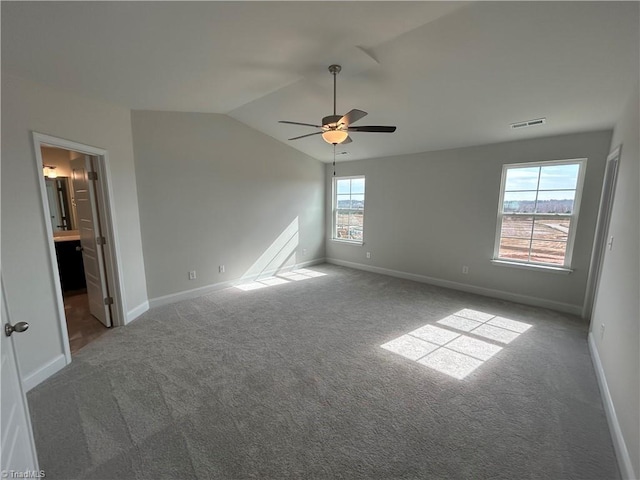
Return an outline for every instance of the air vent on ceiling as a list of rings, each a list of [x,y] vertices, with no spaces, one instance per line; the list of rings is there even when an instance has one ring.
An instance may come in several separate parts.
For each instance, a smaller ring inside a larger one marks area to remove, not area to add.
[[[534,119],[532,120],[515,123],[514,123],[510,125],[511,129],[517,129],[529,127],[534,126],[541,125],[546,123],[546,118],[540,118],[538,119]]]

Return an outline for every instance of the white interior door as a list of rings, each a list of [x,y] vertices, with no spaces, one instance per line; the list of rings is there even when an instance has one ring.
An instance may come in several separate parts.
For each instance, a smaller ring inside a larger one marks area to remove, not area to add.
[[[95,176],[92,169],[91,156],[83,156],[71,161],[71,175],[76,206],[76,211],[80,236],[89,303],[90,313],[108,327],[112,326],[110,308],[106,300],[109,296],[106,278],[102,243],[97,241],[101,237],[98,212],[95,191],[95,179],[90,179],[90,175]]]
[[[1,452],[1,463],[0,468],[3,477],[12,471],[19,472],[29,471],[38,472],[38,466],[30,419],[25,396],[20,378],[16,357],[14,350],[13,335],[19,335],[24,333],[13,332],[11,337],[5,334],[5,325],[11,325],[3,285],[2,287],[2,328],[0,346],[1,367],[0,368],[1,388],[0,392],[1,426],[0,432],[1,436],[0,448]]]
[[[598,288],[599,279],[607,241],[610,219],[615,193],[621,147],[618,147],[608,155],[600,203],[593,248],[582,315],[583,318],[591,319],[594,307],[595,295]]]

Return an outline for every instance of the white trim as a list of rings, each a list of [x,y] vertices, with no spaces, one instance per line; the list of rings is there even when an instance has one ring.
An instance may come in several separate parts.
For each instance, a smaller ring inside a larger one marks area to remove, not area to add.
[[[331,258],[327,258],[326,261],[328,263],[381,274],[415,281],[466,292],[485,296],[549,309],[576,315],[580,314],[582,306],[553,301],[540,298],[492,289],[416,274],[351,262]]]
[[[360,246],[364,245],[364,241],[356,241],[344,239],[336,238],[330,238],[329,240],[333,242],[335,242],[339,244],[343,244],[355,246]]]
[[[60,278],[58,272],[57,258],[51,223],[48,219],[49,215],[48,197],[46,190],[46,183],[42,171],[43,160],[42,157],[41,146],[45,141],[45,137],[40,134],[34,133],[33,137],[37,176],[40,189],[40,193],[42,210],[40,220],[44,222],[47,239],[47,246],[50,272],[54,283],[56,312],[58,319],[60,338],[63,354],[65,361],[65,365],[71,363],[71,355],[62,292]]]
[[[572,213],[569,215],[557,215],[560,217],[569,218],[571,222],[566,243],[566,248],[563,267],[570,270],[580,210],[581,201],[588,158],[577,158],[575,159],[552,160],[507,164],[503,164],[502,170],[499,200],[497,212],[496,235],[495,233],[493,260],[500,261],[509,261],[509,259],[499,257],[502,221],[504,216],[514,216],[514,214],[507,214],[503,213],[506,176],[508,169],[563,165],[574,164],[579,164],[579,168]],[[544,214],[533,213],[529,214],[522,214],[522,216],[543,217],[548,216]],[[538,184],[536,188],[536,199],[539,192],[539,186],[540,178],[538,178]],[[554,264],[548,264],[553,268]],[[528,248],[531,250],[531,243]],[[529,238],[530,242],[532,237]]]
[[[527,263],[523,262],[511,261],[492,259],[491,263],[498,266],[503,266],[515,268],[526,269],[534,271],[538,271],[542,272],[564,274],[569,274],[573,272],[573,270],[569,268],[563,267],[553,267],[549,265],[545,264]]]
[[[344,180],[363,179],[365,183],[364,190],[362,194],[365,198],[365,206],[366,204],[366,179],[364,174],[359,175],[345,176],[332,176],[332,205],[331,228],[330,240],[342,243],[346,243],[356,245],[362,245],[364,242],[364,218],[366,214],[366,206],[363,211],[363,225],[362,229],[363,237],[362,241],[337,238],[336,233],[337,225],[336,221],[337,209],[337,189],[336,185],[338,180]],[[352,195],[350,186],[350,196]]]
[[[212,292],[234,286],[234,281],[225,281],[196,288],[175,293],[149,299],[149,307],[153,308],[178,302],[184,300],[196,298]]]
[[[60,354],[31,374],[25,376],[22,380],[23,389],[27,392],[66,366],[68,363],[64,355]]]
[[[112,200],[114,197],[110,174],[108,150],[33,131],[32,133],[43,207],[42,213],[48,238],[50,258],[53,273],[58,271],[53,234],[50,223],[46,221],[48,217],[48,203],[44,178],[41,174],[42,166],[41,146],[51,146],[60,148],[98,157],[98,189],[97,198],[101,208],[103,233],[107,241],[104,252],[106,261],[108,286],[114,302],[111,312],[113,326],[121,326],[126,324],[126,307],[121,286],[123,284],[121,258],[116,227],[115,210]],[[68,342],[68,338],[62,293],[58,274],[54,276],[54,283],[56,291],[59,321],[61,325],[61,334],[67,362],[71,363],[71,356]]]
[[[131,310],[128,311],[126,317],[126,324],[128,324],[136,319],[149,310],[150,306],[149,301],[146,301]]]
[[[636,479],[639,477],[635,474],[631,460],[620,426],[615,410],[614,404],[607,383],[605,373],[603,368],[592,331],[588,336],[588,342],[591,355],[595,370],[597,380],[600,388],[603,404],[619,466],[623,479]]]
[[[620,159],[622,145],[618,145],[607,157],[601,195],[591,256],[583,306],[582,317],[590,320],[595,307],[596,293],[598,289],[601,271],[606,251],[605,252],[609,229],[610,219],[615,198],[617,179],[621,157]]]
[[[153,308],[170,304],[180,301],[199,297],[215,291],[247,283],[251,283],[260,278],[264,278],[280,272],[285,272],[314,265],[325,263],[325,258],[320,258],[273,270],[262,272],[257,275],[245,276],[239,279],[216,283],[154,298],[149,300],[149,307]]]

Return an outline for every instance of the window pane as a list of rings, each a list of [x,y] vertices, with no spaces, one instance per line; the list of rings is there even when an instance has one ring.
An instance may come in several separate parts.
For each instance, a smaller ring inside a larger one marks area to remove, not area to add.
[[[339,209],[350,208],[350,195],[339,195],[341,194],[337,195],[337,200],[336,207]]]
[[[563,241],[567,242],[570,225],[570,219],[551,219],[537,218],[534,225],[533,234],[534,239],[548,240]]]
[[[545,166],[541,167],[540,182],[539,189],[575,189],[577,185],[579,169],[579,164],[570,164],[564,165]]]
[[[336,181],[336,192],[339,194],[346,194],[350,193],[350,188],[351,180],[349,179],[340,179]]]
[[[529,240],[506,238],[502,238],[500,242],[499,254],[499,258],[504,259],[513,260],[528,261],[529,255]]]
[[[505,192],[503,202],[503,212],[508,213],[531,213],[535,211],[535,207],[536,191],[531,192]]]
[[[571,190],[572,191],[542,191],[538,192],[538,200],[536,210],[539,213],[555,213],[570,214],[573,210],[575,191]]]
[[[351,208],[363,209],[364,207],[364,194],[353,194],[351,197]]]
[[[540,167],[512,167],[507,169],[505,185],[505,191],[524,190],[536,190],[538,187],[538,179]]]
[[[365,179],[363,178],[356,178],[351,180],[351,192],[354,193],[360,193],[364,194]]]
[[[504,216],[502,220],[501,233],[501,237],[517,237],[529,239],[531,236],[533,225],[533,217],[526,217]]]
[[[560,242],[537,240],[532,241],[531,254],[531,262],[549,263],[552,264],[563,265],[567,246],[566,242]]]
[[[363,235],[363,216],[365,200],[364,187],[365,189],[365,182],[364,178],[335,179],[335,190],[336,213],[334,221],[334,232],[335,238],[358,241],[362,241]]]
[[[347,238],[348,233],[349,217],[349,210],[345,210],[339,209],[336,215],[336,238]]]
[[[349,229],[349,234],[348,239],[353,240],[362,241],[363,239],[363,231],[362,227],[352,226]]]

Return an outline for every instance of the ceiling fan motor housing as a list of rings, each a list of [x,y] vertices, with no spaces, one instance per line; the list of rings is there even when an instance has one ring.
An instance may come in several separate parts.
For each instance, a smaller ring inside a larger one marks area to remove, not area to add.
[[[322,119],[322,125],[325,126],[338,126],[338,123],[342,117],[342,115],[329,115],[331,116],[327,116]]]

